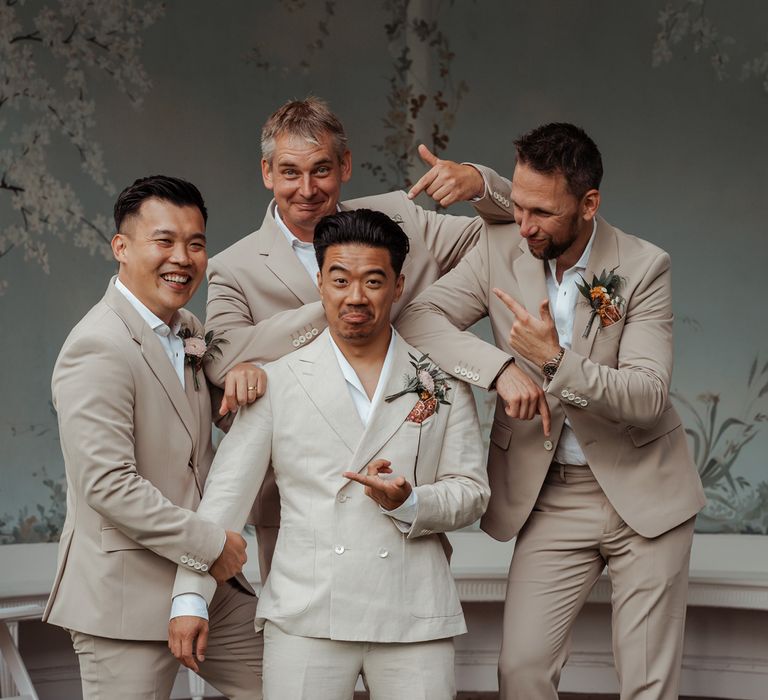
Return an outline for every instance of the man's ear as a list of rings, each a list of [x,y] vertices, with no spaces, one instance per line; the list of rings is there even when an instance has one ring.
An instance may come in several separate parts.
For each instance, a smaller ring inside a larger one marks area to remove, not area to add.
[[[126,259],[126,252],[127,242],[125,234],[122,234],[118,232],[113,237],[110,244],[115,260],[122,264]]]
[[[600,200],[600,192],[596,189],[588,190],[583,197],[581,206],[582,210],[581,215],[584,220],[592,220],[596,215],[599,208]]]
[[[272,170],[271,165],[266,159],[262,159],[261,164],[262,176],[264,185],[267,189],[272,190],[274,189],[274,184],[272,178]]]
[[[394,301],[397,302],[400,298],[403,292],[404,288],[405,278],[402,272],[398,277],[395,288]]]
[[[352,164],[351,151],[347,150],[342,157],[340,165],[341,167],[341,182],[344,183],[348,182],[351,177],[352,171]]]

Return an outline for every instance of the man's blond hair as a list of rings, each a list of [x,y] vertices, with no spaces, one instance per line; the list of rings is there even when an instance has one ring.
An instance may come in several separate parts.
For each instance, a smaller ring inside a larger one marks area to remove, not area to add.
[[[304,100],[287,102],[269,117],[262,130],[261,137],[262,157],[271,165],[277,137],[287,135],[300,138],[317,146],[325,134],[329,134],[335,154],[340,161],[347,150],[347,138],[343,126],[338,118],[333,113],[326,102],[316,97],[309,97]]]

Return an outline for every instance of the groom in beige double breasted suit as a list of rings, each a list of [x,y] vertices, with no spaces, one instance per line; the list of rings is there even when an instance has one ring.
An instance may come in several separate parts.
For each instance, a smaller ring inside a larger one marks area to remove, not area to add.
[[[312,245],[315,224],[324,216],[339,211],[367,208],[387,213],[407,233],[411,247],[403,269],[408,283],[401,298],[392,307],[392,320],[396,328],[398,316],[408,302],[458,263],[476,243],[484,226],[480,218],[442,215],[417,206],[403,190],[341,202],[341,186],[351,178],[352,162],[343,125],[322,100],[310,98],[285,104],[268,119],[262,131],[262,175],[265,186],[274,193],[261,226],[210,260],[206,327],[228,340],[220,355],[205,367],[209,378],[215,385],[224,387],[225,374],[239,363],[273,361],[313,341],[327,325],[316,283],[317,266]],[[484,179],[497,191],[508,189],[510,183],[491,170],[483,170],[483,178],[475,167],[438,160],[422,147],[421,156],[431,168],[418,185],[444,205],[479,195],[496,217],[512,218],[507,197],[486,198]],[[262,576],[267,575],[279,523],[279,497],[270,471],[251,518],[256,525]]]
[[[211,610],[207,661],[200,664],[199,673],[230,698],[252,699],[261,698],[260,662],[261,642],[251,624],[257,599],[244,577],[229,580],[245,562],[245,544],[241,536],[195,513],[213,456],[211,441],[211,397],[201,368],[188,363],[179,332],[202,336],[201,322],[183,308],[202,280],[206,264],[205,231],[206,209],[196,187],[176,178],[154,176],[138,180],[120,194],[114,209],[117,232],[111,245],[121,268],[103,297],[70,332],[57,360],[51,382],[67,476],[67,512],[59,547],[58,569],[43,620],[69,629],[80,664],[84,697],[129,700],[168,698],[179,667],[166,642],[173,579],[179,564],[197,576],[215,574],[219,580]]]
[[[408,245],[404,232],[382,213],[364,210],[334,214],[321,220],[316,233],[320,288],[329,326],[313,343],[266,366],[269,382],[265,397],[241,411],[215,458],[199,513],[230,529],[241,527],[272,460],[281,498],[282,520],[273,562],[257,611],[257,622],[265,632],[264,687],[266,700],[351,700],[358,675],[362,673],[374,697],[384,700],[446,700],[454,696],[452,636],[466,631],[460,603],[438,533],[465,526],[480,516],[486,506],[488,488],[474,403],[467,384],[446,377],[426,359],[413,348],[403,342],[390,325],[391,306],[399,297],[403,287],[402,264]],[[174,594],[198,593],[209,599],[216,585],[212,578],[189,575],[180,568]]]
[[[677,698],[693,520],[704,501],[701,483],[688,452],[683,425],[669,398],[672,364],[672,312],[669,255],[656,246],[618,230],[597,215],[602,164],[598,148],[582,130],[570,124],[548,124],[519,138],[511,194],[517,225],[491,226],[487,237],[451,272],[415,300],[400,318],[403,337],[430,354],[448,370],[464,377],[470,364],[478,368],[471,382],[500,391],[487,455],[492,496],[481,527],[499,541],[518,536],[509,575],[499,676],[502,699],[555,700],[573,621],[605,566],[612,581],[613,647],[623,700],[671,700]],[[464,330],[484,316],[490,318],[495,344],[487,343]],[[535,392],[517,383],[521,378],[538,382]],[[586,279],[592,305],[579,290]]]

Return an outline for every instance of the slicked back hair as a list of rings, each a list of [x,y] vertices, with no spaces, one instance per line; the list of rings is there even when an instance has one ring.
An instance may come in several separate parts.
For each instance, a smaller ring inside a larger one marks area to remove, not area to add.
[[[318,98],[310,96],[304,100],[287,102],[269,117],[262,130],[261,137],[262,158],[271,165],[277,137],[286,135],[299,138],[317,146],[325,134],[330,135],[334,152],[340,162],[347,150],[347,137],[342,123],[330,109],[326,102]]]
[[[125,219],[136,215],[144,201],[153,198],[169,202],[177,206],[193,206],[198,208],[205,222],[207,223],[207,211],[201,194],[195,185],[179,178],[161,175],[154,175],[138,179],[120,193],[114,206],[114,216],[116,231],[120,232],[122,224]]]
[[[409,251],[409,239],[399,225],[383,213],[367,209],[339,212],[323,217],[315,227],[314,244],[317,262],[322,271],[326,251],[330,246],[351,244],[386,249],[390,252],[390,260],[396,275],[400,274],[406,257]]]
[[[601,154],[593,140],[579,127],[569,123],[550,123],[533,129],[514,141],[517,153],[517,161],[540,173],[547,174],[560,173],[564,176],[571,194],[580,199],[588,190],[599,189],[603,173],[603,168]]]

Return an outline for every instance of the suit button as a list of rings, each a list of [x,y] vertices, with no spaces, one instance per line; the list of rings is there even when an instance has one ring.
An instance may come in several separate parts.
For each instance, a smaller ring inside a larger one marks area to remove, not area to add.
[[[337,500],[338,502],[343,503],[348,500],[348,496],[346,494],[342,493],[337,496]]]
[[[567,398],[569,401],[573,401],[575,397],[576,396],[572,393],[569,393],[567,397]]]
[[[460,374],[461,370],[461,367],[457,365],[454,369],[454,373],[456,374]]]
[[[304,344],[306,341],[306,336],[304,335],[300,335],[298,339],[300,344]]]
[[[193,569],[195,566],[196,562],[193,558],[189,558],[187,562],[188,566],[192,567]]]
[[[464,368],[462,368],[459,373],[461,374],[459,375],[466,377],[468,373],[466,369]]]
[[[182,555],[180,558],[180,562],[185,565],[188,561],[188,557],[186,555]]]
[[[586,407],[588,404],[589,403],[588,400],[582,398],[580,402],[580,404],[582,407]]]
[[[385,558],[389,556],[389,553],[387,549],[383,548],[379,548],[377,553],[380,558]]]
[[[313,328],[311,332],[312,337],[313,336],[317,336],[319,334],[319,330],[317,328]]]
[[[578,405],[580,405],[581,401],[581,397],[577,395],[575,395],[574,398],[574,402]]]
[[[338,555],[342,555],[343,554],[345,550],[344,546],[340,545],[336,545],[334,548],[334,552]]]
[[[197,570],[201,570],[202,569],[202,565],[200,562],[196,562],[193,567]]]
[[[297,349],[300,345],[301,344],[299,340],[298,339],[294,339],[292,342],[293,346]]]
[[[568,398],[569,393],[567,389],[565,389],[561,391],[561,396],[564,398]]]
[[[544,447],[547,451],[551,451],[553,448],[553,444],[551,440],[545,440],[544,443]]]
[[[209,568],[210,567],[206,564],[202,564],[200,570],[204,572],[207,572]]]
[[[474,373],[472,377],[472,378],[474,381],[478,381],[480,378],[480,377],[479,373]]]

